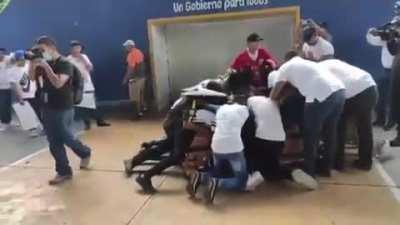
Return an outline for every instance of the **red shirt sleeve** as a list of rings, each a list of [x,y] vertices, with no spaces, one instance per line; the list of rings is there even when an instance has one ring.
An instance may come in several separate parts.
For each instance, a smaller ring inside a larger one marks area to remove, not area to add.
[[[260,56],[261,57],[270,64],[274,68],[272,69],[276,69],[278,67],[279,63],[279,62],[276,57],[271,54],[267,49],[262,48],[259,52]]]

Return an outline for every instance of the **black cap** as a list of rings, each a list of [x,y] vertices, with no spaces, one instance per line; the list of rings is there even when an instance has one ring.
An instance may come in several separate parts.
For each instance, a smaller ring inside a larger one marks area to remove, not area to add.
[[[52,38],[48,36],[44,35],[42,37],[41,35],[38,39],[37,37],[36,44],[40,44],[49,45],[56,46],[56,41]]]
[[[254,33],[250,34],[247,38],[247,42],[256,42],[264,40],[265,39],[262,39],[257,33]]]

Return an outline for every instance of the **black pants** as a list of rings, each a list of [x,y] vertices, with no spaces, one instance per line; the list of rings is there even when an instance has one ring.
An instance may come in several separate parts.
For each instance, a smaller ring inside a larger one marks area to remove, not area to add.
[[[371,120],[372,120],[372,114],[377,102],[378,98],[378,94],[375,86],[367,89],[350,99],[346,100],[341,118],[338,125],[338,142],[336,160],[336,168],[340,170],[344,167],[346,132],[346,123],[350,118],[355,120],[355,123],[359,140],[359,158],[361,162],[366,165],[372,165],[373,136]]]
[[[29,99],[27,100],[32,107],[40,121],[41,122],[43,123],[43,106],[40,100],[40,98],[36,97],[35,98]]]
[[[257,138],[255,138],[251,156],[253,158],[249,160],[251,160],[256,170],[260,172],[265,179],[272,180],[292,179],[291,174],[292,170],[280,164],[280,157],[284,146],[284,142],[279,142],[269,141]]]
[[[397,55],[394,60],[393,65],[393,76],[391,93],[392,97],[391,106],[392,111],[392,115],[394,119],[398,126],[397,128],[398,132],[398,137],[400,134],[400,99],[399,101],[400,95],[400,55]]]
[[[376,104],[377,121],[385,123],[391,120],[392,113],[391,112],[391,107],[390,107],[392,91],[391,92],[392,84],[392,70],[390,69],[384,69],[384,73],[382,78],[380,78],[377,82],[378,86],[379,98],[377,105]]]
[[[79,117],[84,121],[85,125],[89,126],[91,122],[91,119],[94,119],[97,123],[104,120],[102,113],[97,109],[93,109],[78,107],[76,107],[76,109],[78,116]]]
[[[11,90],[0,90],[0,121],[4,124],[9,124],[11,121],[12,99]]]
[[[167,134],[168,138],[164,146],[160,146],[161,148],[157,150],[160,153],[164,153],[170,151],[170,155],[166,158],[162,160],[152,168],[147,171],[143,174],[145,178],[150,178],[156,175],[161,174],[161,172],[170,167],[177,165],[182,162],[185,156],[185,150],[189,147],[193,140],[195,135],[195,132],[191,130],[184,130],[182,126],[182,121],[174,122],[172,129]],[[144,153],[141,157],[144,159],[145,157]],[[150,156],[150,154],[146,154],[146,156]]]

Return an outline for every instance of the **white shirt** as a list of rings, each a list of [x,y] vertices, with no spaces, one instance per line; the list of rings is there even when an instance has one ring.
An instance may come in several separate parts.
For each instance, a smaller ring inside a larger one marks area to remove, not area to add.
[[[7,69],[10,60],[10,56],[5,56],[3,60],[3,61],[0,62],[0,90],[6,90],[10,89],[9,76],[8,78]]]
[[[70,62],[78,68],[81,73],[84,80],[84,91],[94,91],[95,89],[91,77],[90,72],[86,67],[84,63],[79,59],[71,55],[70,54],[67,58]],[[90,60],[85,54],[82,54],[83,59],[89,64],[92,65],[91,61]]]
[[[248,103],[249,109],[253,112],[255,116],[256,128],[256,137],[260,139],[272,141],[285,141],[286,137],[279,108],[276,103],[275,103],[270,99],[266,97],[262,96],[255,96],[248,99]]]
[[[19,67],[15,65],[8,65],[3,71],[3,72],[0,76],[1,76],[0,83],[0,89],[4,90],[5,88],[6,90],[11,88],[11,84],[19,83],[23,76],[25,72],[25,67]]]
[[[372,27],[368,32],[366,37],[367,41],[370,45],[376,46],[380,46],[382,47],[381,56],[381,60],[383,67],[387,69],[391,69],[393,64],[394,56],[390,54],[390,53],[387,46],[387,42],[383,40],[382,40],[380,36],[375,36],[371,34]]]
[[[303,51],[306,56],[310,55],[311,54],[313,55],[314,59],[318,61],[322,59],[323,56],[334,55],[335,52],[334,49],[333,45],[328,41],[320,37],[318,37],[318,40],[316,44],[314,45],[310,45],[306,43],[303,44]]]
[[[278,71],[276,82],[286,81],[290,83],[299,90],[301,94],[305,97],[307,103],[311,103],[317,100],[320,102],[322,102],[328,98],[332,94],[337,91],[345,88],[343,83],[339,80],[326,68],[318,63],[303,59],[299,57],[294,57],[294,58],[282,65]]]
[[[249,116],[249,112],[246,106],[235,104],[229,105],[227,104],[220,107],[217,112],[216,117],[216,127],[215,132],[213,136],[211,146],[214,153],[221,154],[226,154],[242,152],[244,147],[241,137],[242,128]]]
[[[353,97],[359,94],[363,91],[372,86],[377,86],[371,75],[366,71],[354,66],[339,60],[333,59],[331,60],[327,60],[319,63],[332,72],[333,75],[341,81],[342,81],[346,89],[346,98],[348,99]]]
[[[193,122],[207,124],[205,125],[211,126],[215,124],[216,117],[215,113],[211,112],[212,111],[206,110],[201,109],[196,111],[196,114],[193,120]]]

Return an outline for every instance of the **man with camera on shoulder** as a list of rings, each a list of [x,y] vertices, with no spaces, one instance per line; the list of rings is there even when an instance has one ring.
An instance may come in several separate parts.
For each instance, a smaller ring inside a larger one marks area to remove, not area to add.
[[[392,75],[392,68],[394,57],[396,54],[392,44],[396,38],[400,37],[400,1],[395,2],[395,16],[392,21],[382,26],[378,27],[370,28],[367,34],[367,42],[373,46],[377,46],[382,48],[381,53],[381,62],[383,66],[384,70],[384,74],[381,78],[377,80],[379,94],[379,98],[376,110],[377,116],[376,120],[374,123],[375,126],[379,126],[384,127],[385,130],[390,130],[396,125],[393,119],[390,105],[391,101]]]
[[[49,181],[50,186],[60,184],[72,178],[72,170],[70,166],[66,152],[65,145],[69,147],[77,155],[81,158],[80,169],[88,169],[91,156],[91,149],[83,144],[75,137],[70,128],[72,124],[74,115],[73,107],[74,103],[74,86],[73,78],[76,76],[73,65],[66,60],[57,50],[56,43],[51,37],[43,36],[36,41],[36,47],[42,52],[35,52],[36,56],[33,56],[34,60],[31,60],[29,71],[30,78],[40,83],[41,100],[43,104],[43,122],[49,144],[50,152],[55,160],[57,175],[53,179]]]

